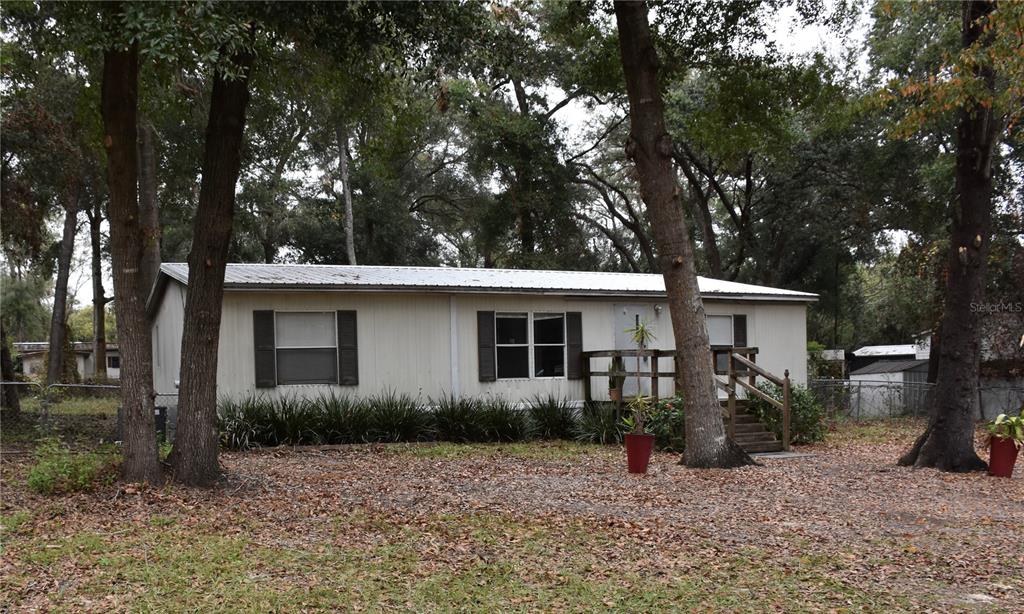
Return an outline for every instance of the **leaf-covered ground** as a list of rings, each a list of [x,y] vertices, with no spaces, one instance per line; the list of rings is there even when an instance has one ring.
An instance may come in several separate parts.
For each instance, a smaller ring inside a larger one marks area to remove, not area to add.
[[[673,455],[656,455],[648,476],[628,476],[620,448],[564,444],[373,446],[332,449],[281,449],[223,455],[228,478],[222,487],[213,490],[106,488],[83,494],[48,498],[28,493],[23,484],[30,457],[5,451],[2,472],[3,551],[0,555],[0,605],[14,611],[314,611],[318,610],[509,611],[1024,611],[1024,471],[1009,480],[894,467],[893,461],[921,426],[912,422],[884,422],[840,427],[825,444],[800,448],[809,457],[763,460],[763,466],[727,471],[685,469]]]

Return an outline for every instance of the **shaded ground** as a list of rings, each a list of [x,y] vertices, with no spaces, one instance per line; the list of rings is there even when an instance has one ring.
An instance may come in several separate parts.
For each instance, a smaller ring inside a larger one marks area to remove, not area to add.
[[[843,426],[824,444],[801,448],[813,457],[764,461],[763,466],[727,471],[687,470],[670,455],[656,455],[649,476],[627,476],[620,448],[561,444],[374,446],[334,449],[280,449],[224,455],[229,478],[221,489],[202,491],[171,486],[140,491],[112,487],[86,494],[49,498],[29,494],[23,486],[28,456],[4,455],[2,514],[5,522],[0,559],[0,600],[13,610],[209,610],[642,611],[1024,611],[1024,478],[1020,466],[1013,480],[897,468],[892,462],[912,440],[920,423],[889,422]]]

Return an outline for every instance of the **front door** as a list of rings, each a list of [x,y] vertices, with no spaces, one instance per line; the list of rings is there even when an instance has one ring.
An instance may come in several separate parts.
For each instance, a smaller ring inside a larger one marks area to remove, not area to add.
[[[645,322],[652,326],[656,335],[658,334],[655,322],[656,315],[653,305],[635,304],[616,304],[615,309],[614,329],[615,349],[620,350],[633,350],[638,349],[628,330],[635,328],[640,322]],[[650,379],[651,359],[647,357],[642,358],[638,361],[636,357],[628,357],[623,360],[626,371],[630,374],[626,379],[623,386],[623,397],[632,397],[638,394],[649,395],[651,390]],[[639,390],[636,374],[639,370],[640,375]]]

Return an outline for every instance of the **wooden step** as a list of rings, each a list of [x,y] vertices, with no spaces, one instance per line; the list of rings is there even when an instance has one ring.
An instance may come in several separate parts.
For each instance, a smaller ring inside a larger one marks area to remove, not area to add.
[[[774,435],[770,433],[764,433],[758,434],[751,435],[747,434],[743,435],[738,435],[734,437],[734,441],[741,445],[749,443],[776,442],[777,440]]]
[[[744,451],[748,453],[763,452],[779,452],[783,450],[782,443],[778,441],[774,441],[772,442],[748,443],[745,444],[737,442]]]
[[[746,422],[742,423],[738,422],[735,426],[735,432],[737,435],[743,433],[748,433],[767,432],[767,428],[762,423],[756,422]]]

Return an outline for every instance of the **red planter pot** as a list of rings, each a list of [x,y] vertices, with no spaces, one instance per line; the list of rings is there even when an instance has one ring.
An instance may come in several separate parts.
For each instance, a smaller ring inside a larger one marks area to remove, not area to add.
[[[989,474],[993,476],[1011,478],[1019,451],[1012,439],[992,437],[990,441],[990,451]]]
[[[653,450],[655,436],[651,434],[636,434],[630,433],[625,435],[625,442],[627,454],[627,463],[629,472],[639,474],[646,473],[651,455]]]

